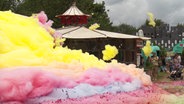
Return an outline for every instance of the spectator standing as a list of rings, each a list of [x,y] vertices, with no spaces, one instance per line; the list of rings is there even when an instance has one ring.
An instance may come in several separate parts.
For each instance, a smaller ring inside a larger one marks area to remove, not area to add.
[[[158,68],[159,64],[158,63],[159,59],[157,55],[155,55],[157,54],[153,52],[153,56],[151,57],[151,61],[153,65],[153,70],[152,74],[153,72],[152,78],[153,76],[153,80],[156,80],[158,76]]]
[[[149,55],[145,63],[144,69],[148,75],[150,75],[152,78],[153,74],[153,66],[151,61],[151,57]]]
[[[170,55],[168,53],[166,59],[165,57],[166,64],[166,68],[168,73],[172,72],[171,71],[172,59]]]
[[[175,71],[180,65],[179,61],[180,61],[178,57],[178,53],[177,55],[176,53],[173,59],[174,69]]]
[[[166,70],[166,58],[167,57],[163,56],[161,58],[161,72],[166,72],[167,68]]]

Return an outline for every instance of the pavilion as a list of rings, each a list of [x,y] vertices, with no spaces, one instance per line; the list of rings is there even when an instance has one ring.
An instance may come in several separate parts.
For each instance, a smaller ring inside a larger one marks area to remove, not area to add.
[[[86,23],[89,16],[89,15],[83,13],[76,7],[75,2],[66,12],[61,15],[56,16],[61,19],[61,24],[65,25],[65,27],[63,28],[57,29],[58,32],[62,33],[64,38],[66,38],[66,41],[64,42],[64,46],[66,46],[72,49],[82,49],[83,52],[87,52],[91,54],[93,54],[99,58],[102,58],[102,50],[104,50],[105,45],[108,44],[115,46],[116,46],[119,52],[117,56],[114,58],[116,59],[120,62],[127,63],[125,64],[130,64],[132,63],[138,65],[140,64],[140,61],[141,49],[143,46],[144,39],[145,40],[149,40],[150,38],[145,37],[135,36],[127,34],[118,33],[101,30],[91,30],[83,26],[82,25]],[[72,23],[71,21],[72,19]]]

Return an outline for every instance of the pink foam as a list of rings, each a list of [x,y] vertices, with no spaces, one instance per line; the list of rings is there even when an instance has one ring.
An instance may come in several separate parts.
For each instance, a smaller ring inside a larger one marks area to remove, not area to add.
[[[31,97],[35,97],[48,94],[49,93],[58,85],[56,77],[55,77],[48,73],[40,71],[41,70],[14,70],[12,71],[0,71],[0,99],[1,97],[0,101],[22,101],[26,99]]]
[[[53,71],[40,70],[45,68],[49,68],[49,70],[54,70],[54,68],[48,67],[17,67],[15,68],[9,69],[5,69],[0,71],[0,97],[1,97],[0,101],[24,101],[29,98],[37,97],[48,94],[53,90],[53,88],[59,87],[70,88],[74,87],[81,83],[87,83],[96,86],[105,86],[112,83],[113,82],[120,82],[124,83],[133,81],[134,79],[130,74],[124,73],[120,70],[116,68],[112,68],[108,70],[101,70],[93,68],[94,69],[89,69],[85,71],[82,73],[75,75],[75,73],[71,74],[71,70],[67,69],[68,70],[56,70],[52,72]]]
[[[136,68],[136,65],[132,64],[127,65],[122,63],[119,63],[115,64],[108,64],[107,69],[111,68],[115,69],[113,68],[119,69],[124,73],[126,73],[130,75],[135,78],[140,79],[144,86],[145,85],[151,85],[152,84],[150,76],[145,73],[143,69]]]
[[[105,70],[92,69],[87,70],[83,75],[82,74],[80,78],[75,81],[78,83],[88,83],[95,86],[100,85],[100,86],[104,86],[109,84],[113,82],[120,82],[124,83],[127,82],[131,82],[133,78],[128,74],[120,72],[122,71],[117,69],[112,69],[104,71]]]
[[[39,22],[42,22],[40,23],[45,24],[47,22],[48,18],[44,11],[42,11],[38,14],[37,15]]]

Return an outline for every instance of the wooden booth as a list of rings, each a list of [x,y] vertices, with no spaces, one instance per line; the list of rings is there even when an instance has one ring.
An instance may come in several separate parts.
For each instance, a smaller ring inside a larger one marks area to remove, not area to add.
[[[64,46],[66,46],[71,49],[80,49],[84,52],[87,52],[96,56],[100,59],[102,59],[102,50],[104,50],[105,46],[105,45],[109,44],[115,46],[118,50],[118,55],[113,59],[117,59],[119,61],[117,62],[122,62],[128,64],[134,64],[139,65],[140,59],[141,51],[140,51],[143,46],[143,43],[145,39],[147,40],[148,38],[143,38],[136,36],[129,35],[125,34],[112,32],[100,30],[90,30],[87,28],[80,26],[76,26],[78,27],[69,27],[63,28],[56,30],[62,33],[64,38],[66,38],[66,41],[64,42]]]

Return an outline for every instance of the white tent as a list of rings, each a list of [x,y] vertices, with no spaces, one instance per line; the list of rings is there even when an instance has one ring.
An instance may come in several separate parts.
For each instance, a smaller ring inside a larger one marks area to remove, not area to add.
[[[106,38],[107,36],[101,33],[96,32],[88,29],[84,27],[78,27],[80,26],[76,27],[65,28],[57,30],[58,32],[62,33],[64,38],[77,39],[93,38]]]
[[[77,26],[75,27],[69,27],[57,29],[58,32],[62,33],[64,38],[68,38],[72,39],[71,38],[75,39],[88,38],[105,38],[109,37],[110,38],[115,38],[130,39],[137,39],[148,40],[152,38],[144,37],[136,36],[127,34],[112,32],[101,30],[91,30],[82,26],[83,27]]]

